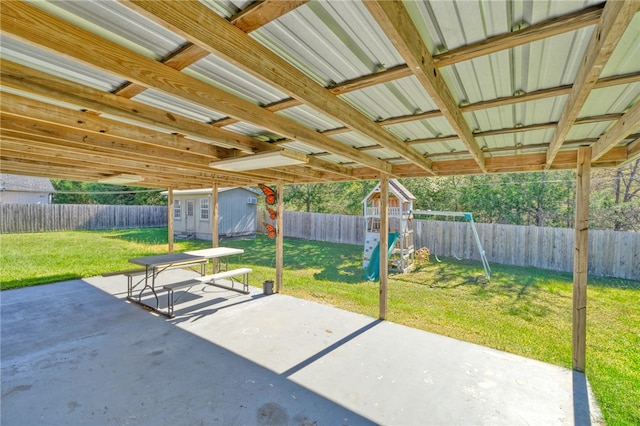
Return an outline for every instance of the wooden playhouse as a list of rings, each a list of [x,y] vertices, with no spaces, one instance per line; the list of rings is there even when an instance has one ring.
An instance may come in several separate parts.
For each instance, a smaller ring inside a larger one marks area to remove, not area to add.
[[[416,197],[395,179],[389,179],[389,188],[388,216],[389,224],[389,242],[394,244],[389,250],[389,267],[391,271],[405,273],[413,266],[414,256],[413,203]],[[372,262],[378,263],[378,253],[380,238],[380,183],[363,199],[365,223],[365,237],[363,263],[363,269],[367,270]]]

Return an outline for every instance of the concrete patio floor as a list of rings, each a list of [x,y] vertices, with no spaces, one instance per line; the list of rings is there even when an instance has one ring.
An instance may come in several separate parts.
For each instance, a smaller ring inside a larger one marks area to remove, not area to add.
[[[102,424],[189,425],[212,424],[237,425],[348,425],[369,424],[414,425],[587,425],[601,422],[599,411],[593,402],[585,376],[563,368],[281,294],[262,296],[262,289],[253,287],[247,296],[207,285],[196,287],[176,304],[176,318],[167,319],[126,301],[126,279],[122,275],[87,279],[1,292],[1,424],[6,425]],[[193,273],[175,270],[163,274],[165,280],[188,279]]]

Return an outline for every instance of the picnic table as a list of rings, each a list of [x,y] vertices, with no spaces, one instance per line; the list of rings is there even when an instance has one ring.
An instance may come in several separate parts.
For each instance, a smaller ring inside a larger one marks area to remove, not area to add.
[[[179,253],[150,256],[129,259],[129,262],[137,265],[144,266],[144,270],[127,274],[128,284],[127,299],[153,311],[169,317],[173,317],[173,307],[175,302],[173,296],[174,290],[192,286],[199,283],[217,285],[216,280],[231,279],[232,285],[231,290],[237,291],[233,285],[233,278],[242,275],[243,293],[248,293],[248,275],[252,270],[248,268],[241,268],[229,271],[228,266],[228,256],[244,253],[242,249],[223,247],[212,248]],[[163,285],[163,289],[168,291],[168,304],[166,312],[159,309],[159,298],[156,289],[156,279],[160,273],[170,269],[194,267],[200,266],[200,278]],[[225,271],[220,270],[221,262],[216,272],[214,261],[211,275],[205,275],[206,267],[210,259],[224,258]],[[155,299],[155,306],[142,302],[142,296],[146,290],[150,290]],[[133,292],[136,287],[144,283],[137,297],[134,297]],[[135,275],[144,275],[134,286],[133,281]]]

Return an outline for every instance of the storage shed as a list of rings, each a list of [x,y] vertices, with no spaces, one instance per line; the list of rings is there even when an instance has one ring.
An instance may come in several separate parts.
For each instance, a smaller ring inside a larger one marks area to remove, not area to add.
[[[219,217],[219,237],[224,238],[247,236],[255,236],[257,229],[257,202],[260,192],[247,187],[228,187],[218,189]],[[179,190],[173,190],[173,208],[174,230],[176,236],[186,238],[211,239],[212,235],[211,217],[213,216],[211,199],[212,189]]]

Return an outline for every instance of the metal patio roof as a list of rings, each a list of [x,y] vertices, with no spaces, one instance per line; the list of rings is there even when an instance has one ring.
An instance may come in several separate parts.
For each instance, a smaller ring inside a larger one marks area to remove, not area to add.
[[[454,1],[193,1],[64,1],[14,1],[1,3],[1,106],[0,167],[6,173],[94,181],[118,175],[136,175],[145,179],[135,185],[163,188],[191,188],[264,183],[321,182],[378,178],[381,173],[401,177],[537,171],[575,168],[579,146],[592,146],[592,167],[618,167],[640,157],[640,1]],[[233,172],[213,168],[215,161],[283,149],[304,153],[309,161],[302,165]]]

